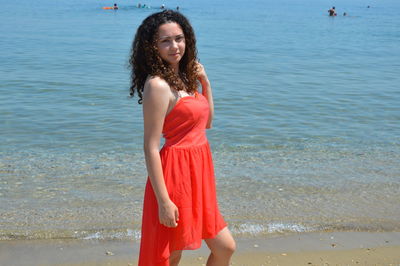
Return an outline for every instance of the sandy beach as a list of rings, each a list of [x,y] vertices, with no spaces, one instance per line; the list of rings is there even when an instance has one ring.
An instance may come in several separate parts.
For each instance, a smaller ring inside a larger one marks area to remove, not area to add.
[[[232,265],[284,265],[400,265],[400,232],[371,233],[367,232],[326,232],[324,233],[310,233],[271,237],[263,239],[237,239],[238,249],[232,260]],[[30,240],[17,241],[0,241],[0,264],[9,266],[40,265],[55,265],[72,266],[83,265],[87,266],[98,265],[137,265],[138,243],[129,241],[57,240],[46,241]],[[201,249],[193,251],[185,251],[180,265],[205,265],[208,253],[207,249],[204,244]]]

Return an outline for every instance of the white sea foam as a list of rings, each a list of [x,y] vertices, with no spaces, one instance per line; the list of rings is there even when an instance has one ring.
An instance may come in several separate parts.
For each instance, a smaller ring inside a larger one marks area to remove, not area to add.
[[[259,224],[253,223],[245,223],[237,226],[233,226],[231,229],[232,233],[236,235],[249,235],[254,236],[266,234],[281,233],[299,232],[303,232],[312,231],[312,228],[303,226],[299,224],[283,223],[270,223],[266,225]]]
[[[285,223],[270,223],[266,225],[255,223],[244,223],[237,225],[232,225],[230,229],[234,235],[244,235],[257,236],[267,234],[279,233],[302,232],[312,231],[312,228],[303,226],[299,224]],[[91,234],[87,234],[87,232],[81,232],[78,234],[82,235],[81,239],[88,240],[111,240],[109,239],[118,240],[127,239],[137,241],[139,241],[141,237],[141,233],[140,230],[126,229],[128,230],[116,232],[104,231],[98,231]]]
[[[140,239],[140,230],[136,230],[128,229],[126,231],[116,232],[109,232],[105,231],[103,232],[96,232],[92,234],[90,234],[84,237],[82,237],[82,239],[87,240],[108,240],[113,239],[113,240],[117,239],[120,240],[125,239],[134,240],[136,241]]]
[[[275,233],[294,232],[305,232],[313,230],[311,229],[313,228],[306,227],[299,224],[295,224],[275,223],[271,223],[269,224],[268,225],[268,233]]]

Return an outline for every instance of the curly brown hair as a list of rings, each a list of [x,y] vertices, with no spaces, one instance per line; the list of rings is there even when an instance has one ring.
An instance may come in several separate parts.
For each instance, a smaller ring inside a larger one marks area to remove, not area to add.
[[[173,90],[183,90],[189,93],[195,92],[198,86],[197,77],[197,59],[196,38],[192,27],[188,19],[180,13],[172,10],[164,10],[164,11],[152,14],[144,20],[137,30],[132,46],[129,64],[131,71],[131,78],[130,95],[133,96],[137,92],[139,98],[138,103],[142,104],[142,98],[145,82],[148,76],[157,76],[165,80]],[[174,22],[181,26],[184,35],[186,48],[183,56],[179,63],[179,74],[175,74],[169,64],[160,57],[157,47],[157,35],[158,29],[162,24]]]

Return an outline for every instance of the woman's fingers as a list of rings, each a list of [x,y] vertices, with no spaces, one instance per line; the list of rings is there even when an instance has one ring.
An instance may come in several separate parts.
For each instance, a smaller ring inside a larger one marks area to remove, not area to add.
[[[161,224],[167,227],[174,227],[174,222],[171,220],[166,220],[164,221],[160,221]]]
[[[171,220],[173,221],[170,221],[163,223],[162,224],[167,227],[174,228],[178,226],[178,225],[175,221]]]
[[[179,219],[179,212],[177,207],[175,206],[174,214],[171,220],[170,219],[170,224],[171,226],[169,227],[177,227],[178,225],[178,223],[177,223]]]
[[[197,63],[197,77],[200,82],[206,81],[208,79],[207,76],[206,72],[203,65],[198,62]]]
[[[203,70],[204,68],[202,64],[198,62],[197,63],[197,69],[199,72]]]
[[[178,222],[179,220],[179,212],[178,208],[176,208],[175,213],[175,221]]]
[[[179,211],[178,209],[174,204],[171,211],[169,214],[164,212],[160,213],[160,215],[159,220],[161,224],[167,227],[176,227],[178,226],[179,216]]]

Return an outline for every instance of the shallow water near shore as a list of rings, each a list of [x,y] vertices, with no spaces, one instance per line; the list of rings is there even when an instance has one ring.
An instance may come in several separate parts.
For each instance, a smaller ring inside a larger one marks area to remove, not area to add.
[[[399,2],[389,0],[367,3],[360,1],[335,3],[339,16],[332,18],[327,16],[328,6],[317,1],[303,3],[293,0],[286,0],[278,4],[271,1],[255,1],[250,4],[231,0],[229,10],[222,1],[190,2],[172,1],[169,7],[180,6],[181,12],[188,16],[196,30],[200,60],[205,66],[213,87],[216,112],[213,129],[207,131],[214,157],[220,207],[233,233],[238,236],[253,237],[285,233],[341,230],[380,231],[400,231],[400,92],[398,88],[400,68]],[[120,9],[116,11],[100,9],[110,3],[89,0],[83,3],[74,0],[68,2],[41,0],[37,2],[7,3],[0,12],[4,22],[0,26],[0,117],[0,240],[25,239],[139,239],[143,191],[146,175],[143,153],[141,107],[136,104],[137,98],[128,99],[129,73],[126,67],[133,35],[140,22],[162,4],[154,1],[149,9],[138,9],[129,1],[118,2]]]

